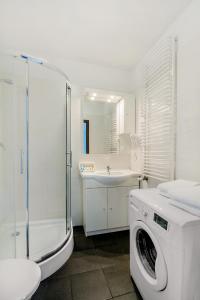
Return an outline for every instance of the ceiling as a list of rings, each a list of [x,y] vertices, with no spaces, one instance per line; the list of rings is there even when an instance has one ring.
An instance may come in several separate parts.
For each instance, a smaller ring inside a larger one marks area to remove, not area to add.
[[[191,0],[70,0],[0,0],[0,46],[7,49],[18,50],[43,57],[54,56],[64,59],[126,69],[131,69],[144,55],[160,36],[163,32],[174,20]]]

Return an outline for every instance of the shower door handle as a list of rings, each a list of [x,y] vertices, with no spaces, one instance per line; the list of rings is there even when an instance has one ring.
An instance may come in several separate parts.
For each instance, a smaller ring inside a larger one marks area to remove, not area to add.
[[[7,150],[6,149],[4,145],[3,142],[0,142],[0,146],[3,150]]]
[[[24,157],[23,150],[21,150],[20,153],[20,174],[22,175],[24,172]]]
[[[70,167],[72,167],[72,151],[69,152],[68,151],[66,157],[67,155],[67,160],[66,158],[67,162],[67,166]]]
[[[70,151],[70,165],[72,169],[72,151]]]

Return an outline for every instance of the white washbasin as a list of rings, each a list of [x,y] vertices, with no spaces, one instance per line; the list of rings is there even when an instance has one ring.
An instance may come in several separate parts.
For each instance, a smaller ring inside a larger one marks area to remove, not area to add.
[[[108,174],[108,171],[96,171],[95,174],[97,176],[108,176],[109,177],[113,176],[117,177],[115,176],[120,176],[124,174],[123,171],[112,171],[114,170],[110,171]]]
[[[81,175],[84,178],[92,178],[101,183],[107,185],[119,184],[124,182],[125,181],[130,177],[134,177],[138,175],[140,175],[139,174],[130,170],[110,170],[110,172],[109,172],[105,170],[98,170],[94,172],[82,172]]]

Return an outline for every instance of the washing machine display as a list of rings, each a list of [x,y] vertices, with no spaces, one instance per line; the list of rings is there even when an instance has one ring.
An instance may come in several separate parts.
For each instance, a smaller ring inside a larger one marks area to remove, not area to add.
[[[154,214],[154,221],[164,229],[167,230],[168,228],[168,222],[164,219],[155,213]]]
[[[142,263],[142,264],[147,272],[152,278],[156,279],[155,266],[157,256],[157,252],[154,244],[152,240],[146,231],[142,229],[139,229],[136,234],[136,242],[137,246],[138,254]]]

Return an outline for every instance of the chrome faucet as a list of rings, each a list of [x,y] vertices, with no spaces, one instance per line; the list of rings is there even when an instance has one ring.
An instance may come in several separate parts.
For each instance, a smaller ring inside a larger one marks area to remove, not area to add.
[[[107,166],[106,168],[109,175],[110,175],[110,168],[111,170],[110,166]]]

